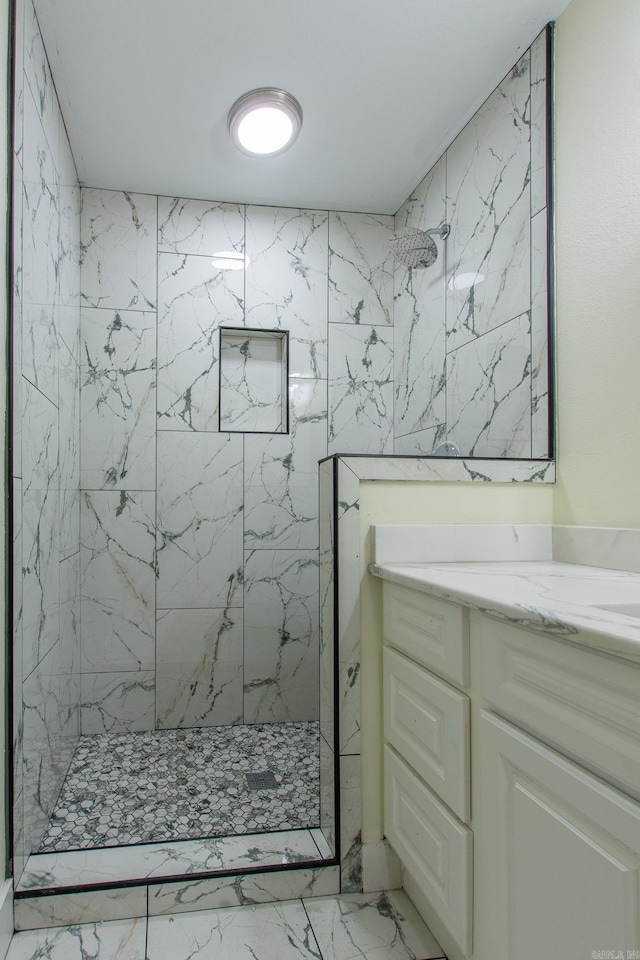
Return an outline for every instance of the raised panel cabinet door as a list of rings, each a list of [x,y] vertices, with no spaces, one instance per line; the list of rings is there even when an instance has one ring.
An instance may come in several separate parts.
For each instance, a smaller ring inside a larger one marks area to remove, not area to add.
[[[640,949],[640,805],[504,721],[482,710],[479,724],[480,776],[479,793],[474,793],[474,827],[478,860],[474,938],[477,960],[538,960],[542,957],[576,960],[597,956],[599,951],[613,951],[610,956],[634,956]]]

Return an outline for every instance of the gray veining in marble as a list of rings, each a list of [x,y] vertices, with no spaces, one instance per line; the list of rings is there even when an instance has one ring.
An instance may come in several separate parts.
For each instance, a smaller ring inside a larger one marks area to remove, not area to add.
[[[318,551],[261,550],[247,551],[245,558],[245,658],[244,677],[246,722],[269,722],[297,718],[312,720],[318,719],[319,606],[318,593]]]
[[[219,345],[219,325],[244,326],[244,276],[242,271],[223,271],[213,265],[210,257],[183,254],[159,253],[158,259],[158,430],[218,431]]]
[[[82,300],[87,306],[147,311],[155,309],[156,297],[157,202],[155,197],[141,194],[83,188],[82,195],[81,243]]]
[[[242,606],[242,512],[242,436],[229,434],[181,433],[163,431],[158,433],[158,493],[157,497],[158,529],[158,608],[229,606]]]
[[[343,452],[384,454],[391,452],[393,436],[393,339],[390,329],[382,327],[368,327],[352,324],[330,324],[329,347],[332,361],[329,384],[329,453]]]
[[[248,206],[246,220],[246,251],[249,261],[246,273],[246,326],[264,329],[288,329],[290,333],[290,376],[317,379],[327,377],[327,299],[328,215],[324,212]]]
[[[153,490],[155,486],[156,376],[156,332],[155,313],[132,311],[84,308],[81,315],[82,358],[81,363],[82,460],[81,485],[83,489],[138,490]]]

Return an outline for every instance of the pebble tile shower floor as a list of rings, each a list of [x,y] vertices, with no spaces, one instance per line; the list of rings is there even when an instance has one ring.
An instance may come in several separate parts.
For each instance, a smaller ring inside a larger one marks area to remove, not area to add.
[[[217,837],[319,826],[319,727],[317,723],[283,723],[169,730],[126,734],[109,734],[81,737],[39,851],[43,853],[111,846]],[[275,789],[250,789],[246,774],[272,770],[276,784]]]

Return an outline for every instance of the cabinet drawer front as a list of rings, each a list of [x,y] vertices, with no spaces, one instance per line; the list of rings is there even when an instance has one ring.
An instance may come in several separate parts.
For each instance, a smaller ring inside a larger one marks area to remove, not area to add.
[[[503,714],[518,721],[566,751],[607,779],[611,779],[637,797],[640,783],[640,667],[602,656],[575,645],[565,643],[483,617],[479,621],[482,650],[482,692],[485,699]]]
[[[459,605],[440,600],[418,591],[385,581],[383,593],[383,614],[384,638],[390,644],[438,674],[464,687],[469,685],[468,611]]]
[[[384,737],[464,823],[469,821],[469,701],[467,697],[391,648],[386,647],[383,654],[384,672]]]
[[[385,834],[403,863],[411,873],[435,911],[466,953],[471,953],[471,908],[472,834],[435,796],[407,765],[388,746],[384,747],[385,816]]]

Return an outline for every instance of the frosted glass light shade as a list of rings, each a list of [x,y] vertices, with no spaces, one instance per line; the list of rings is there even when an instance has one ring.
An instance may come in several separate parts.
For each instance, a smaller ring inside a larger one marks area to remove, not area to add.
[[[302,124],[302,110],[297,100],[284,91],[273,88],[260,88],[244,95],[238,99],[231,109],[228,118],[229,132],[234,143],[242,152],[254,156],[268,157],[277,155],[288,149],[296,140]]]

